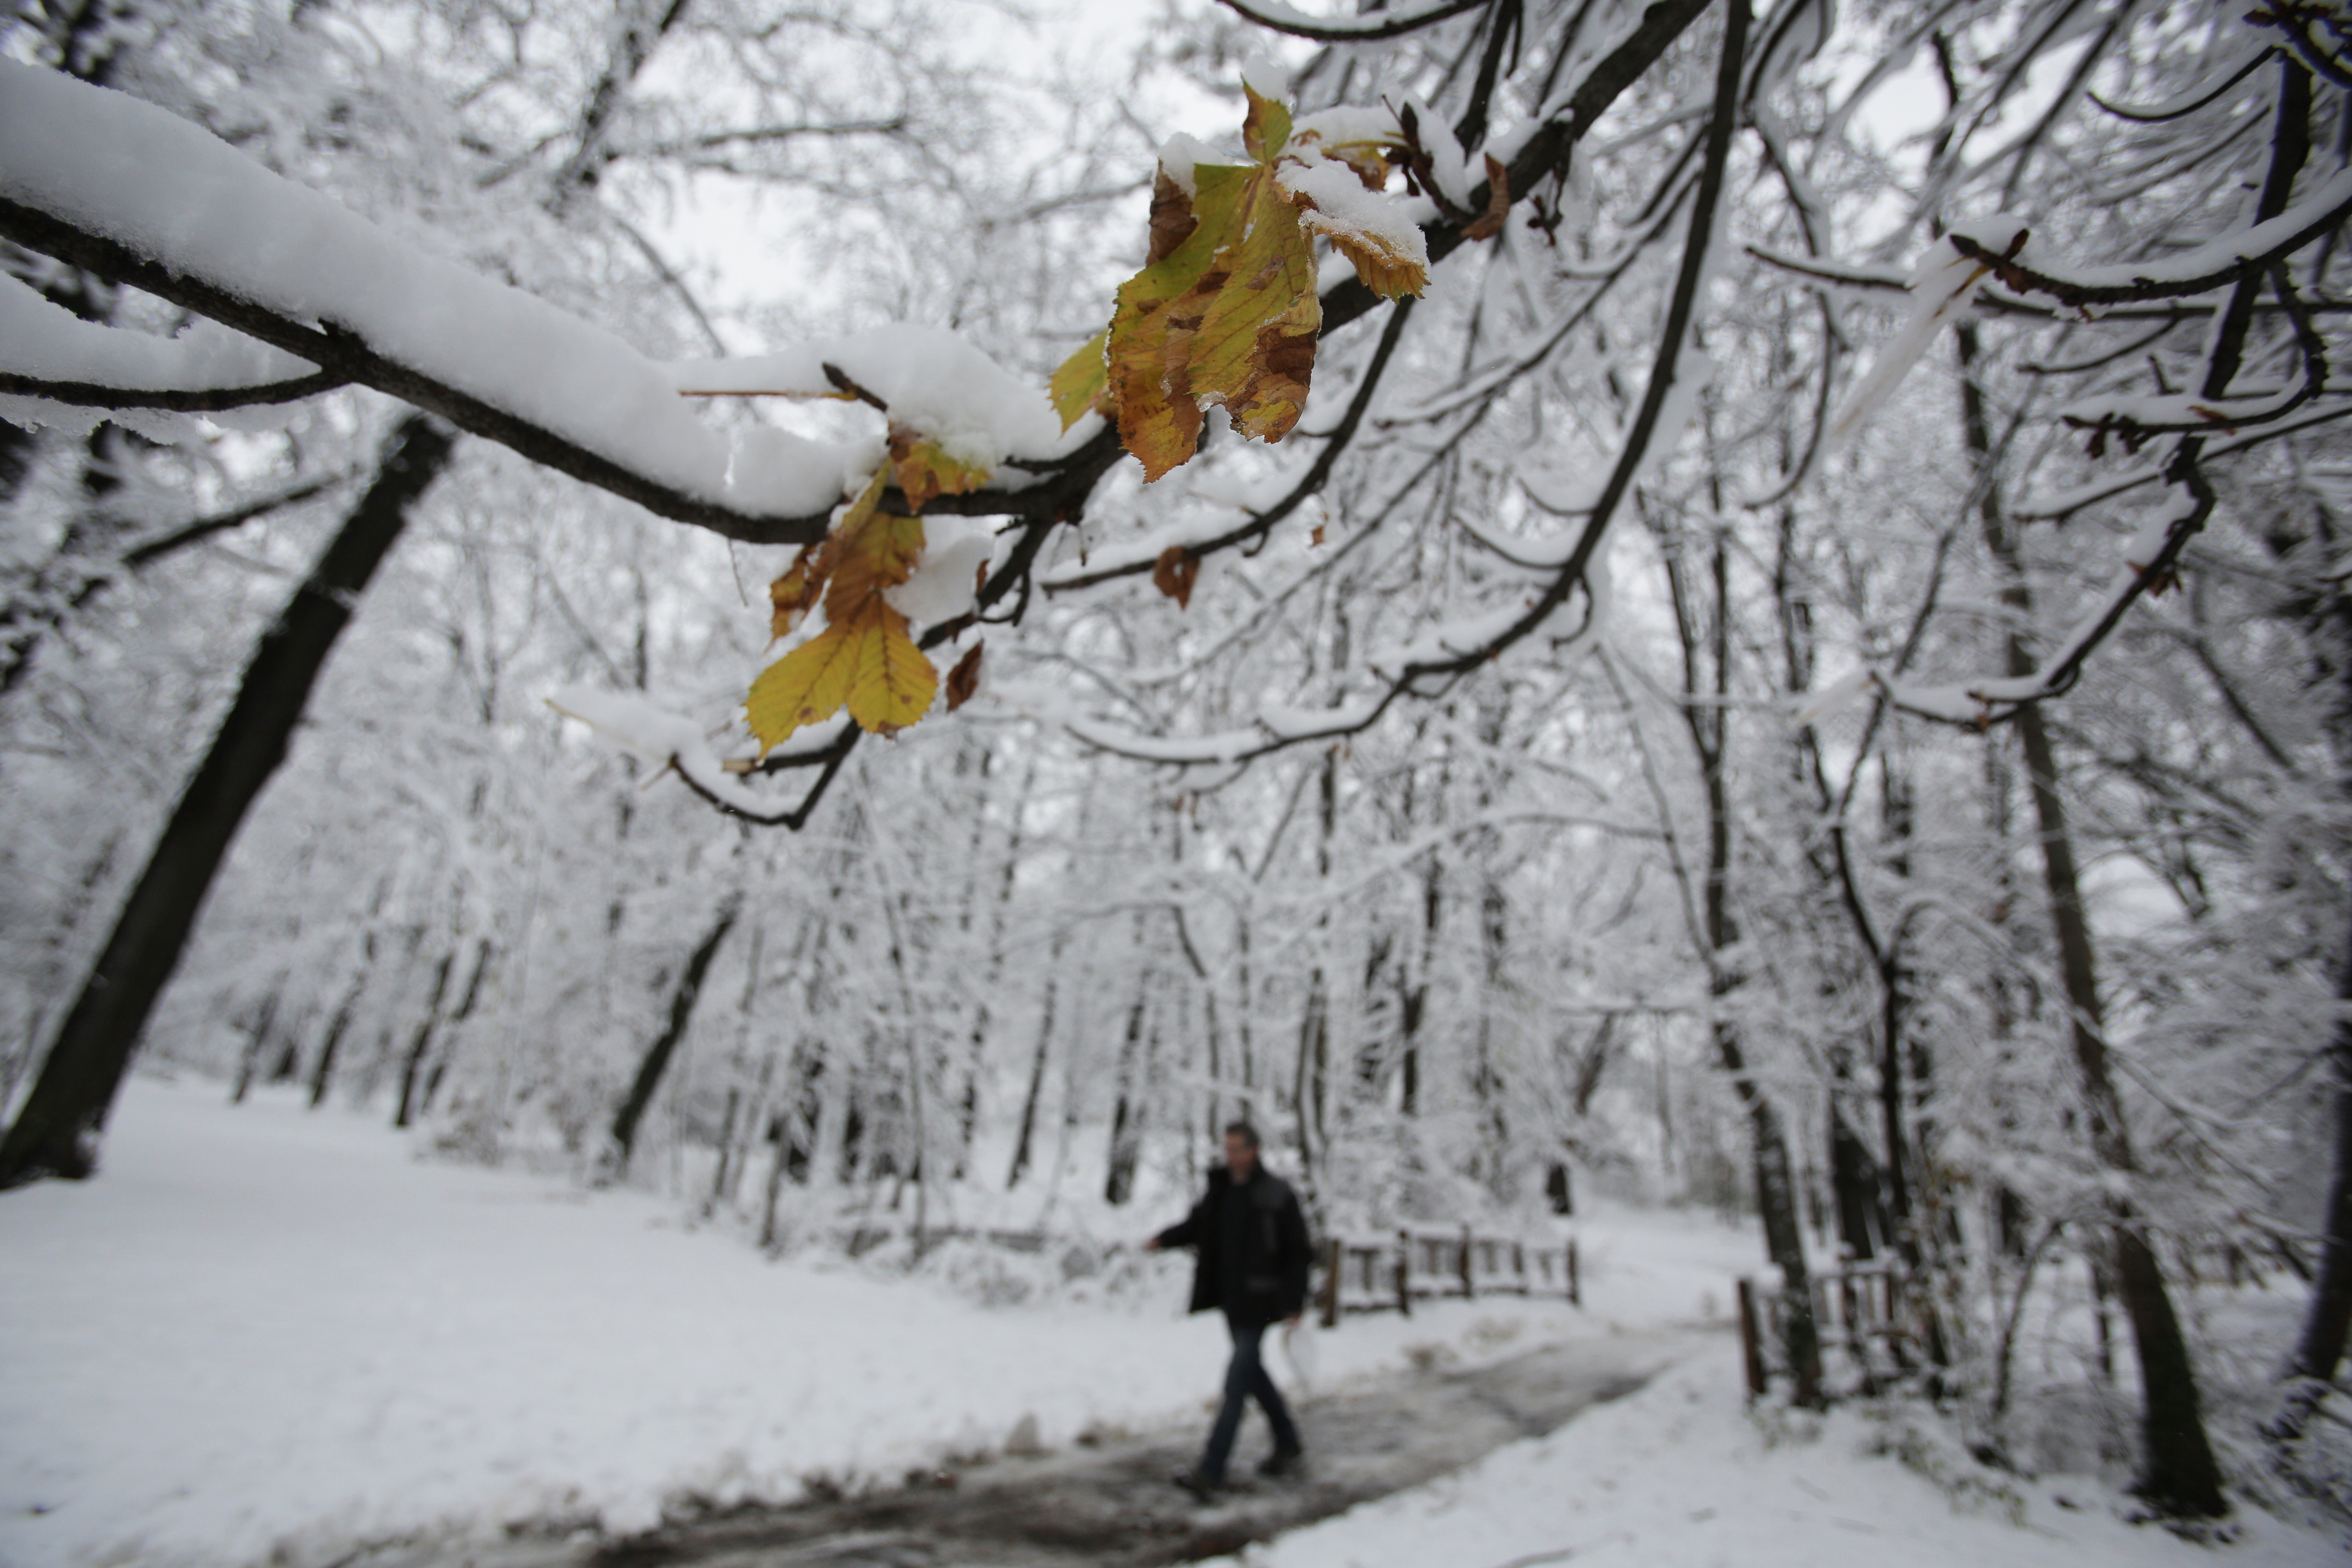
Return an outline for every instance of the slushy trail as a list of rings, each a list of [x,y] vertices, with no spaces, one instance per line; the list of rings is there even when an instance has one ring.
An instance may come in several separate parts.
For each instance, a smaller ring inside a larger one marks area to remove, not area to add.
[[[1206,1419],[1039,1458],[1003,1458],[929,1476],[908,1488],[775,1507],[747,1507],[614,1542],[522,1542],[452,1553],[392,1553],[367,1559],[368,1568],[1138,1568],[1213,1557],[1450,1473],[1511,1442],[1551,1433],[1591,1406],[1627,1395],[1722,1332],[1692,1328],[1627,1333],[1541,1347],[1473,1370],[1420,1370],[1299,1402],[1297,1412],[1310,1454],[1305,1475],[1243,1485],[1212,1506],[1198,1506],[1169,1482],[1171,1471],[1195,1458]],[[1234,1468],[1248,1477],[1265,1443],[1262,1417],[1253,1409]]]

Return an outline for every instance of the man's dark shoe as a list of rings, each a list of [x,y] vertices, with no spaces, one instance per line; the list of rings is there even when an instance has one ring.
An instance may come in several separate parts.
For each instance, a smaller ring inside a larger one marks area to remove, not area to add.
[[[1194,1497],[1197,1501],[1208,1504],[1223,1488],[1222,1482],[1203,1476],[1197,1470],[1188,1468],[1177,1471],[1171,1478],[1173,1483]]]
[[[1259,1475],[1271,1479],[1295,1474],[1304,1466],[1304,1448],[1276,1449],[1257,1466]]]

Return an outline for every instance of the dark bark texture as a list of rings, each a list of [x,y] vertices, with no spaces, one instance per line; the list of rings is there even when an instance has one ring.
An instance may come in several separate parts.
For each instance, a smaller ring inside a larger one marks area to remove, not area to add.
[[[612,1130],[616,1170],[625,1171],[641,1122],[688,1028],[702,984],[718,951],[740,917],[740,899],[732,896],[722,904],[713,925],[691,954],[671,998],[668,1019],[664,1028],[647,1048],[628,1095],[617,1113]]]
[[[214,879],[256,798],[278,767],[320,672],[375,571],[400,535],[417,500],[450,460],[454,434],[425,416],[408,416],[394,428],[374,479],[257,647],[232,706],[175,807],[49,1051],[37,1081],[0,1145],[0,1187],[47,1176],[84,1178],[95,1168],[98,1140],[146,1021],[176,967]]]

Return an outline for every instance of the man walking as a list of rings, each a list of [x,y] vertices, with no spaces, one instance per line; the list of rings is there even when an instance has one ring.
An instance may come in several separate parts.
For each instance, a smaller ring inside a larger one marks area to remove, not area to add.
[[[1147,1249],[1190,1246],[1197,1251],[1190,1312],[1219,1308],[1224,1313],[1234,1346],[1222,1403],[1198,1467],[1177,1473],[1175,1482],[1204,1501],[1224,1485],[1225,1471],[1247,1400],[1255,1397],[1274,1432],[1275,1451],[1258,1467],[1263,1475],[1278,1476],[1296,1468],[1304,1454],[1299,1435],[1278,1389],[1265,1367],[1261,1345],[1267,1327],[1278,1321],[1297,1321],[1305,1305],[1311,1250],[1303,1212],[1290,1186],[1262,1167],[1258,1134],[1248,1123],[1236,1121],[1224,1128],[1223,1167],[1211,1170],[1206,1193],[1184,1220],[1151,1237]]]

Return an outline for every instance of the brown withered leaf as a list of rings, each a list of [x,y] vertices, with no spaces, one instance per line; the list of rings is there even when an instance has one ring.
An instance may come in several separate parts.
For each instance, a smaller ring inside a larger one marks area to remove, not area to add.
[[[1489,198],[1485,212],[1464,231],[1465,238],[1475,241],[1489,239],[1500,233],[1507,220],[1511,202],[1507,169],[1489,153],[1485,159],[1489,188]]]
[[[1314,547],[1321,547],[1326,542],[1326,529],[1324,524],[1316,524],[1310,531],[1310,544]]]
[[[791,567],[770,584],[772,605],[772,637],[780,638],[789,634],[822,595],[824,583],[829,568],[824,561],[832,542],[830,538],[802,551]]]
[[[1205,405],[1223,404],[1240,435],[1273,442],[1294,428],[1307,398],[1321,321],[1311,235],[1323,232],[1353,261],[1365,282],[1386,298],[1420,292],[1426,280],[1423,262],[1359,222],[1345,222],[1319,211],[1303,191],[1285,187],[1286,172],[1316,166],[1323,155],[1308,138],[1293,149],[1288,108],[1245,88],[1249,106],[1243,135],[1252,161],[1241,165],[1195,163],[1181,181],[1163,166],[1155,180],[1148,264],[1120,288],[1106,345],[1105,394],[1127,449],[1141,459],[1149,481],[1190,459],[1197,448]],[[1055,400],[1067,425],[1086,406],[1092,366],[1075,355],[1055,376]],[[1352,157],[1340,160],[1362,182],[1378,189],[1387,171],[1375,149],[1373,164]]]
[[[948,710],[951,712],[960,709],[976,692],[981,674],[984,644],[976,642],[952,667],[946,679],[946,699]]]
[[[878,470],[843,512],[824,539],[802,550],[791,567],[771,584],[772,637],[782,637],[793,630],[810,609],[825,597],[827,586],[844,550],[845,542],[858,535],[875,511],[883,490],[884,474]]]
[[[917,511],[940,494],[964,494],[982,487],[992,477],[993,468],[970,462],[949,454],[936,440],[909,426],[893,421],[888,429],[889,460],[910,510]]]
[[[1150,211],[1147,266],[1165,259],[1191,237],[1199,226],[1191,194],[1162,167],[1155,172],[1153,196]]]
[[[1165,595],[1177,601],[1181,608],[1187,608],[1199,569],[1199,560],[1183,546],[1171,544],[1157,559],[1152,576],[1153,584]]]
[[[1325,155],[1343,163],[1351,169],[1367,190],[1378,193],[1385,189],[1391,165],[1384,149],[1375,142],[1343,142],[1324,147]]]

